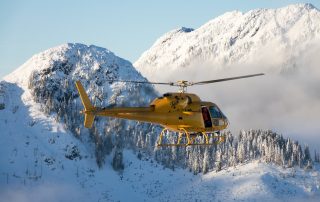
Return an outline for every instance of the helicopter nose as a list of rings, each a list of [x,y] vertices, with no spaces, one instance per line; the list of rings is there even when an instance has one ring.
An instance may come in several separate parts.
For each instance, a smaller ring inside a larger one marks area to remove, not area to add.
[[[229,125],[229,121],[225,116],[224,120],[226,127]]]

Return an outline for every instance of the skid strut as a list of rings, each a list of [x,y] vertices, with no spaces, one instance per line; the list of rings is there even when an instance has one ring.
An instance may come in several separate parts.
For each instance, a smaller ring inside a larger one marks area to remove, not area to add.
[[[167,131],[171,131],[166,128],[164,128],[161,132],[159,136],[159,138],[157,144],[158,147],[167,146],[189,146],[204,145],[202,146],[214,145],[222,143],[225,139],[224,135],[219,135],[215,133],[209,135],[209,134],[205,132],[197,133],[193,133],[191,134],[183,128],[180,128],[178,134],[178,138],[172,143],[163,143],[163,138],[165,135],[166,130]],[[201,137],[202,135],[203,142],[197,142],[197,137]],[[214,141],[210,141],[210,138],[214,139],[212,140]]]

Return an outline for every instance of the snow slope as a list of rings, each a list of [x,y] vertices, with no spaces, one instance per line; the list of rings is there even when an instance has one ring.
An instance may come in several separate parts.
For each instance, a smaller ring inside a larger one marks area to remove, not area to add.
[[[144,156],[141,161],[132,151],[124,150],[124,171],[119,173],[113,170],[110,165],[111,160],[109,156],[105,167],[99,169],[96,164],[93,150],[70,133],[60,124],[55,122],[50,116],[45,115],[39,111],[39,105],[30,100],[17,99],[24,93],[22,89],[12,84],[2,84],[1,89],[6,91],[5,98],[6,108],[0,111],[0,121],[1,135],[0,160],[1,164],[0,171],[0,201],[22,201],[26,202],[55,201],[197,201],[232,201],[236,200],[249,201],[305,201],[318,201],[320,197],[320,178],[319,165],[315,164],[316,169],[304,171],[298,168],[284,169],[256,161],[217,172],[213,171],[203,175],[194,175],[186,170],[179,169],[171,170],[165,168]],[[67,158],[75,145],[78,155],[73,159]],[[26,101],[30,105],[25,105]]]

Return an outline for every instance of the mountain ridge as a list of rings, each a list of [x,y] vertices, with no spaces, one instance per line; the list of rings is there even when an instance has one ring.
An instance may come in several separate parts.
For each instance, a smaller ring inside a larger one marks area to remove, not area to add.
[[[256,9],[243,13],[239,11],[228,12],[208,22],[191,32],[182,32],[177,29],[169,32],[160,37],[151,47],[150,49],[144,52],[138,60],[133,65],[150,80],[155,78],[162,68],[173,72],[182,67],[186,69],[200,61],[203,63],[209,62],[218,66],[229,66],[235,63],[247,63],[259,56],[262,47],[273,42],[279,53],[283,54],[285,60],[277,62],[280,66],[286,67],[285,62],[292,60],[297,53],[293,50],[303,47],[313,40],[319,41],[320,37],[320,24],[315,22],[320,21],[320,11],[311,4],[296,4],[276,9]]]
[[[41,70],[47,68],[53,61],[58,60],[63,60],[68,59],[69,56],[80,57],[82,53],[87,57],[92,57],[90,58],[98,59],[104,57],[109,60],[109,62],[115,62],[120,61],[120,63],[123,63],[123,67],[126,68],[130,62],[122,58],[117,57],[114,53],[107,49],[93,45],[88,46],[80,43],[65,43],[46,50],[34,55],[17,69],[11,73],[4,77],[4,80],[20,84],[26,86],[27,84],[25,80],[25,77],[30,75],[34,70]],[[99,68],[96,64],[92,67],[87,66],[84,64],[81,68],[92,68],[92,70],[97,70],[94,68]],[[76,58],[72,58],[70,59],[76,60]],[[38,66],[37,63],[41,63]],[[108,61],[104,62],[108,63]]]

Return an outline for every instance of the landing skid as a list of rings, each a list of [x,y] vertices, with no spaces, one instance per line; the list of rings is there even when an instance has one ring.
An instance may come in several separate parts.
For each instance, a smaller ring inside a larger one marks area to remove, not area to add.
[[[216,145],[221,143],[225,141],[225,137],[224,135],[220,135],[220,131],[217,133],[209,134],[205,132],[197,133],[191,133],[187,132],[184,128],[179,129],[178,139],[175,142],[177,143],[163,143],[163,138],[165,135],[166,130],[167,131],[171,131],[166,128],[164,128],[161,132],[157,143],[157,147],[176,146],[199,146],[197,145],[203,146]],[[200,140],[200,142],[197,140],[202,139],[202,143]],[[210,141],[210,138],[214,139],[212,140],[214,141]],[[203,138],[197,138],[199,137],[205,137]]]

